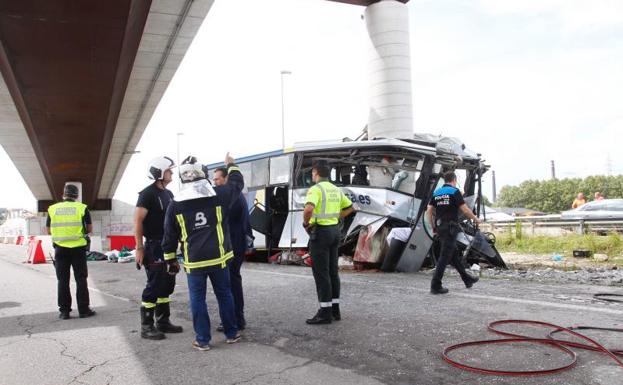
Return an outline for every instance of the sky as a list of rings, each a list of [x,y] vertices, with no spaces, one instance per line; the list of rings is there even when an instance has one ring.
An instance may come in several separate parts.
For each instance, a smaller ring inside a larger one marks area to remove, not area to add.
[[[557,178],[623,173],[623,78],[623,1],[615,0],[454,0],[411,0],[408,4],[410,25],[414,131],[460,137],[468,147],[482,154],[496,174],[498,190],[504,185],[516,185],[527,179],[549,179],[551,159],[555,161]],[[190,153],[207,163],[221,161],[228,150],[235,156],[245,156],[281,148],[281,70],[292,71],[284,80],[286,146],[298,141],[356,138],[368,121],[367,34],[362,7],[320,0],[216,0],[155,112],[120,183],[114,198],[134,204],[138,191],[148,184],[147,162],[159,154],[177,158],[176,141],[179,137],[181,159]],[[35,208],[36,201],[4,151],[0,149],[0,160],[12,188],[0,189],[0,206]],[[484,194],[492,197],[490,173],[485,176]]]

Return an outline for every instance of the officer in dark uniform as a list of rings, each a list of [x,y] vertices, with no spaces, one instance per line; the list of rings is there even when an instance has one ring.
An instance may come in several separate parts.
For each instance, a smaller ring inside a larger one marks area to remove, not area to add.
[[[88,272],[86,256],[87,234],[93,231],[90,214],[86,205],[75,200],[79,197],[78,187],[72,184],[67,184],[64,189],[63,201],[49,207],[46,225],[46,233],[51,235],[55,251],[55,259],[54,264],[58,281],[58,293],[59,319],[70,319],[72,300],[70,289],[70,268],[73,268],[76,285],[76,297],[80,319],[92,316],[96,313],[89,308],[90,302],[87,281]]]
[[[431,294],[443,294],[448,293],[449,289],[442,287],[442,279],[447,265],[450,259],[455,268],[459,273],[467,288],[471,288],[479,279],[468,274],[465,269],[456,252],[456,238],[461,230],[458,223],[459,219],[459,211],[465,216],[478,224],[479,220],[467,206],[464,201],[461,192],[456,188],[457,182],[456,174],[453,172],[448,172],[443,175],[445,184],[440,188],[434,191],[427,208],[427,216],[429,221],[433,226],[434,231],[438,234],[440,245],[440,254],[431,284]],[[433,219],[433,210],[435,219]]]
[[[312,267],[320,308],[315,316],[306,320],[306,324],[327,324],[334,320],[340,320],[341,316],[339,304],[340,292],[340,282],[338,268],[338,249],[340,237],[340,233],[338,225],[340,217],[346,217],[353,212],[351,200],[337,187],[328,180],[330,169],[326,161],[316,161],[312,167],[312,180],[316,183],[307,191],[306,202],[303,215],[303,226],[310,235],[309,249],[312,260]]]
[[[170,322],[170,295],[174,292],[175,282],[175,274],[168,273],[161,244],[164,232],[164,219],[166,210],[174,195],[165,187],[172,181],[172,173],[171,169],[175,166],[173,160],[167,157],[159,157],[150,160],[148,177],[155,181],[139,193],[134,216],[134,228],[136,244],[136,255],[137,269],[144,265],[147,276],[147,282],[142,294],[141,319],[141,337],[146,339],[159,340],[165,338],[164,333],[182,333],[182,327],[174,325]],[[154,315],[156,319],[156,326],[154,326]]]

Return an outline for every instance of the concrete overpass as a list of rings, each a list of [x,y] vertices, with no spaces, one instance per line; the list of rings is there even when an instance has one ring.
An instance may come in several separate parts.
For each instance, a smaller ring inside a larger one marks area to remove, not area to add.
[[[59,199],[66,181],[82,182],[82,200],[96,210],[110,210],[112,197],[135,148],[168,85],[204,19],[210,10],[214,0],[120,0],[94,1],[65,0],[3,0],[0,6],[0,143],[13,161],[38,202],[38,211],[45,211],[50,204]],[[380,0],[330,0],[355,5],[368,6]],[[404,4],[409,0],[390,0]]]

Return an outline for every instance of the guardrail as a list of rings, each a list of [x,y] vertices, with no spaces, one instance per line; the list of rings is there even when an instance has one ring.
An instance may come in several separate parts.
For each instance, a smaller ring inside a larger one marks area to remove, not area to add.
[[[573,233],[582,234],[591,233],[606,234],[610,232],[623,232],[623,220],[619,219],[614,220],[604,219],[563,219],[558,216],[547,216],[543,217],[518,217],[512,220],[504,221],[488,221],[480,225],[481,229],[492,232],[508,231],[510,226],[512,231],[518,226],[517,223],[521,223],[522,232],[533,235],[559,235],[567,233]]]

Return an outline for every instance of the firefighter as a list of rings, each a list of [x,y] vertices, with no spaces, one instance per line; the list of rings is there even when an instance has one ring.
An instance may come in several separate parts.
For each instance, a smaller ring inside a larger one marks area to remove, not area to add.
[[[72,305],[72,299],[70,291],[70,268],[73,268],[74,276],[76,283],[76,300],[80,318],[91,317],[97,313],[89,308],[90,302],[87,281],[88,272],[86,256],[87,234],[93,231],[90,214],[86,205],[75,200],[79,197],[78,187],[72,184],[66,184],[63,196],[63,201],[48,207],[48,217],[46,223],[46,233],[51,235],[55,251],[54,265],[58,282],[58,302],[60,319],[69,319]]]
[[[230,239],[229,220],[231,208],[239,198],[244,184],[243,178],[232,157],[227,154],[225,162],[229,176],[226,184],[213,188],[207,179],[207,169],[192,156],[185,159],[179,168],[179,175],[183,185],[182,189],[167,209],[165,220],[165,235],[162,243],[169,271],[176,272],[180,269],[175,253],[181,241],[184,260],[184,268],[187,274],[191,310],[196,338],[192,344],[193,348],[202,351],[210,350],[209,344],[211,340],[210,323],[206,301],[207,278],[209,278],[218,302],[219,311],[227,343],[235,343],[241,338],[236,321],[233,298],[231,290],[228,263],[234,256]]]
[[[149,164],[148,177],[155,181],[139,193],[134,215],[134,232],[136,243],[136,257],[137,269],[144,265],[147,278],[147,282],[142,294],[141,315],[141,337],[146,339],[157,340],[165,338],[165,333],[181,333],[183,328],[170,323],[170,295],[174,292],[175,282],[175,275],[167,272],[164,256],[161,244],[164,232],[164,218],[166,210],[173,198],[173,193],[165,188],[172,181],[172,168],[176,166],[171,158],[163,156],[152,159]],[[154,316],[156,320],[154,327]]]
[[[307,324],[327,324],[334,320],[341,320],[339,303],[340,293],[340,281],[338,271],[338,248],[340,237],[340,233],[338,225],[340,217],[346,217],[353,212],[351,200],[337,187],[328,180],[330,169],[327,163],[323,161],[316,161],[312,167],[312,179],[315,184],[307,192],[303,218],[303,226],[309,235],[309,249],[312,260],[312,270],[315,282],[320,308],[315,316],[306,320]]]
[[[459,225],[459,211],[465,216],[476,223],[480,223],[478,219],[464,202],[462,194],[456,186],[457,182],[456,174],[450,171],[443,175],[444,185],[440,188],[434,191],[427,208],[427,216],[429,223],[433,224],[433,230],[439,235],[440,249],[440,254],[432,281],[430,290],[432,294],[443,294],[448,293],[449,289],[442,287],[442,280],[447,264],[451,260],[455,268],[459,273],[466,287],[471,288],[479,279],[472,276],[467,273],[459,257],[456,252],[456,237],[460,233],[461,229]]]

